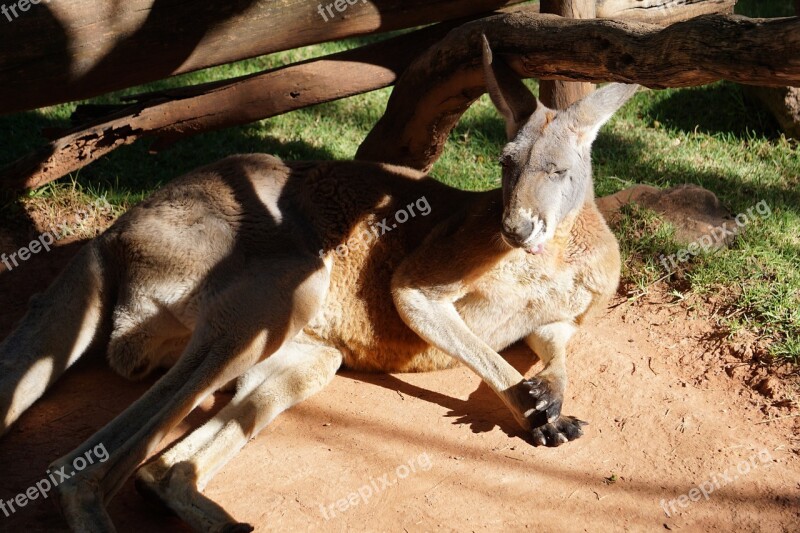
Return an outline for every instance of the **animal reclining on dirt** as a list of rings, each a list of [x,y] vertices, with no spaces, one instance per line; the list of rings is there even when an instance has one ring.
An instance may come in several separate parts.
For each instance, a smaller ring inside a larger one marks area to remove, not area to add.
[[[143,396],[81,446],[51,465],[54,472],[95,446],[103,445],[110,455],[58,485],[57,502],[74,531],[114,531],[105,504],[134,472],[140,492],[163,503],[198,531],[250,531],[201,492],[213,475],[278,414],[324,388],[340,367],[383,372],[426,371],[465,363],[495,391],[536,445],[556,446],[581,436],[583,421],[560,413],[567,383],[565,364],[567,342],[590,311],[603,307],[618,286],[620,263],[618,244],[594,204],[590,150],[599,128],[637,90],[633,85],[608,84],[562,112],[545,108],[492,52],[484,39],[484,70],[491,99],[504,117],[509,141],[501,153],[502,189],[476,193],[453,189],[410,169],[369,162],[285,162],[267,155],[236,155],[175,180],[124,215],[111,228],[83,248],[51,287],[33,300],[19,327],[0,346],[0,433],[6,431],[92,344],[106,343],[108,362],[116,372],[135,380],[162,366],[170,369]],[[217,415],[165,452],[140,466],[163,436],[207,396],[229,384],[236,386],[233,398]],[[528,381],[497,352],[522,339],[543,360],[544,370]]]

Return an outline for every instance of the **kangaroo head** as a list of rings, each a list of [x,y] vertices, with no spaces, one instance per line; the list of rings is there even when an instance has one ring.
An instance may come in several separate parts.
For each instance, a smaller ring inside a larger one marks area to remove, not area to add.
[[[637,90],[637,85],[608,84],[563,110],[552,110],[540,103],[505,63],[495,60],[487,40],[483,35],[483,68],[486,85],[492,101],[505,120],[508,142],[501,154],[503,201],[502,237],[509,246],[522,248],[531,253],[541,253],[561,222],[594,196],[591,168],[591,146],[600,128]]]

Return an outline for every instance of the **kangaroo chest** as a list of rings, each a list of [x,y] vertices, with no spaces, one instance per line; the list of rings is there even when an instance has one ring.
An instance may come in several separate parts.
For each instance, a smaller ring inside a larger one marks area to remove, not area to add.
[[[549,258],[523,256],[519,259],[501,263],[477,280],[470,292],[456,302],[456,307],[470,329],[496,350],[502,349],[531,333],[536,327],[558,321],[571,321],[585,310],[591,302],[592,294],[580,281],[580,273],[570,264],[557,269],[543,268],[542,263]]]

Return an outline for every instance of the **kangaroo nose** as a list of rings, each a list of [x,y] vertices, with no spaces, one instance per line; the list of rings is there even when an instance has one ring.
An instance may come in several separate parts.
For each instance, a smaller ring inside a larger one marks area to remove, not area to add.
[[[530,237],[533,230],[533,223],[530,219],[520,217],[514,220],[507,218],[504,222],[502,232],[505,237],[512,243],[520,245],[526,241]]]

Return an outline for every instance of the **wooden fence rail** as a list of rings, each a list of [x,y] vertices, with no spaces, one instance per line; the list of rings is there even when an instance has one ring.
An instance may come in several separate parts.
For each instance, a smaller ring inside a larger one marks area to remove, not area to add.
[[[66,0],[32,5],[24,12],[18,10],[0,17],[0,114],[84,99],[216,65],[307,45],[486,14],[494,10],[519,4],[522,0],[236,0],[220,2],[165,0]],[[719,12],[730,8],[736,0],[632,0],[599,0],[599,16],[641,20],[641,10],[634,6],[653,5],[646,10],[649,22],[672,22],[703,13]],[[340,13],[335,6],[345,7]]]
[[[324,8],[335,0],[284,0],[276,1],[236,0],[191,2],[171,0],[65,0],[34,5],[11,21],[2,20],[0,35],[0,113],[31,109],[53,104],[83,99],[188,72],[270,53],[343,38],[407,28],[489,12],[498,8],[519,3],[523,0],[372,0],[348,5],[341,13],[332,8],[334,16],[326,21],[318,11],[319,4]]]
[[[568,80],[632,82],[654,88],[696,86],[723,79],[746,84],[773,86],[800,85],[800,18],[754,19],[732,15],[706,15],[666,27],[609,20],[579,20],[520,12],[478,20],[459,27],[417,59],[398,80],[384,115],[360,147],[357,157],[400,164],[424,170],[429,169],[439,156],[450,131],[465,110],[484,90],[477,44],[482,33],[486,34],[497,54],[505,55],[511,66],[521,77]]]

